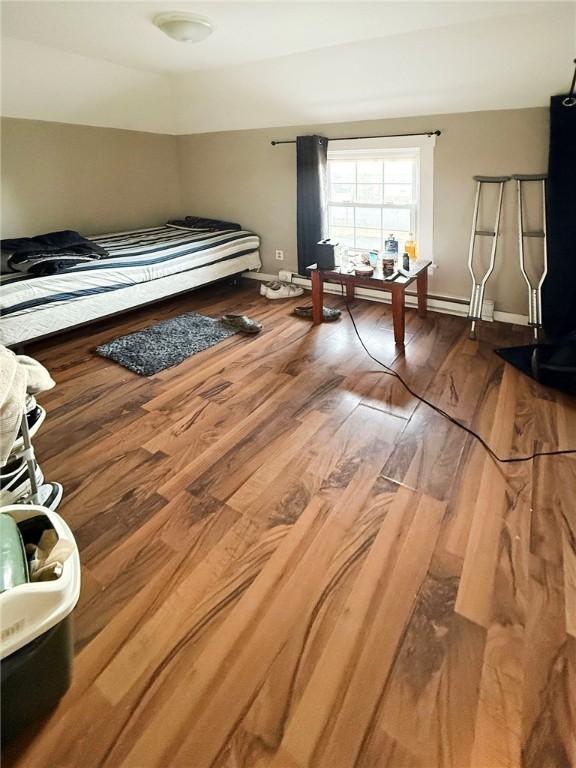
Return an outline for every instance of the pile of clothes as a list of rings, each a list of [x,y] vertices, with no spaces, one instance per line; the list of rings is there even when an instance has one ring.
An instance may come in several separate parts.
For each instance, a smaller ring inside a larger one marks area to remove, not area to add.
[[[94,261],[109,256],[108,251],[94,242],[71,230],[65,230],[35,236],[30,238],[5,239],[0,241],[0,247],[2,251],[2,272],[21,272],[28,275],[39,276],[51,275],[78,264]]]

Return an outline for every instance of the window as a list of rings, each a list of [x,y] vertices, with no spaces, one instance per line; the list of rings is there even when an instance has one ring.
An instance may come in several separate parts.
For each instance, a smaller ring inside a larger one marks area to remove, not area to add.
[[[432,156],[430,152],[430,169],[423,168],[422,149],[418,146],[397,146],[408,140],[367,140],[361,139],[333,143],[328,153],[328,217],[330,237],[354,253],[384,248],[384,242],[391,232],[399,242],[400,254],[411,232],[415,233],[421,255],[431,259],[431,187],[432,179],[431,168]],[[429,174],[427,194],[422,194],[422,170],[429,170]],[[433,148],[434,138],[424,138]],[[412,138],[412,144],[421,140]]]

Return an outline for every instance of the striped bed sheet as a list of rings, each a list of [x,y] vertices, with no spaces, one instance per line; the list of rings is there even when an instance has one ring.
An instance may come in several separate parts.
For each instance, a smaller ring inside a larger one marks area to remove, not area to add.
[[[258,235],[247,231],[222,231],[212,232],[182,229],[164,225],[156,227],[98,236],[90,238],[110,252],[110,256],[87,264],[81,264],[54,275],[39,277],[11,273],[2,275],[1,283],[0,311],[4,317],[21,316],[50,306],[54,307],[100,294],[104,294],[173,275],[225,262],[243,255],[258,252],[260,243]]]

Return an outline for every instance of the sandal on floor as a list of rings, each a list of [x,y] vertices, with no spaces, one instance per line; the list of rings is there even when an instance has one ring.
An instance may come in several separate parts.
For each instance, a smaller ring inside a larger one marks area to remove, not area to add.
[[[246,334],[253,335],[259,333],[262,329],[262,324],[248,317],[249,316],[230,313],[222,316],[221,321],[224,325],[232,330]]]
[[[330,307],[323,307],[323,321],[330,322],[337,320],[341,317],[341,311]],[[304,306],[300,307],[296,307],[292,313],[298,316],[311,319],[313,315],[313,310],[312,306]]]

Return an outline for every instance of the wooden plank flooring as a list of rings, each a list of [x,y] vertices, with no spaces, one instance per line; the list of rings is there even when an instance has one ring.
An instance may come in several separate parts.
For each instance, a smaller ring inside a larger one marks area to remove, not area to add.
[[[365,356],[347,318],[315,328],[289,313],[301,301],[266,302],[252,283],[239,289],[212,287],[29,348],[49,366],[59,386],[41,399],[49,414],[36,446],[47,478],[63,482],[66,496],[60,511],[72,526],[81,550],[84,583],[76,617],[75,683],[54,714],[11,747],[4,764],[28,768],[168,768],[568,768],[576,765],[576,457],[545,458],[519,465],[496,465],[469,436],[417,401]],[[353,312],[370,351],[397,368],[415,388],[482,433],[501,454],[530,453],[536,444],[550,449],[576,446],[576,403],[522,377],[493,353],[495,346],[524,342],[525,330],[497,324],[481,326],[481,342],[468,341],[465,320],[431,313],[425,321],[408,312],[405,354],[394,347],[390,307],[356,300]],[[165,372],[144,379],[94,354],[96,344],[188,310],[204,312],[246,311],[264,322],[264,332],[256,338],[235,336]]]

